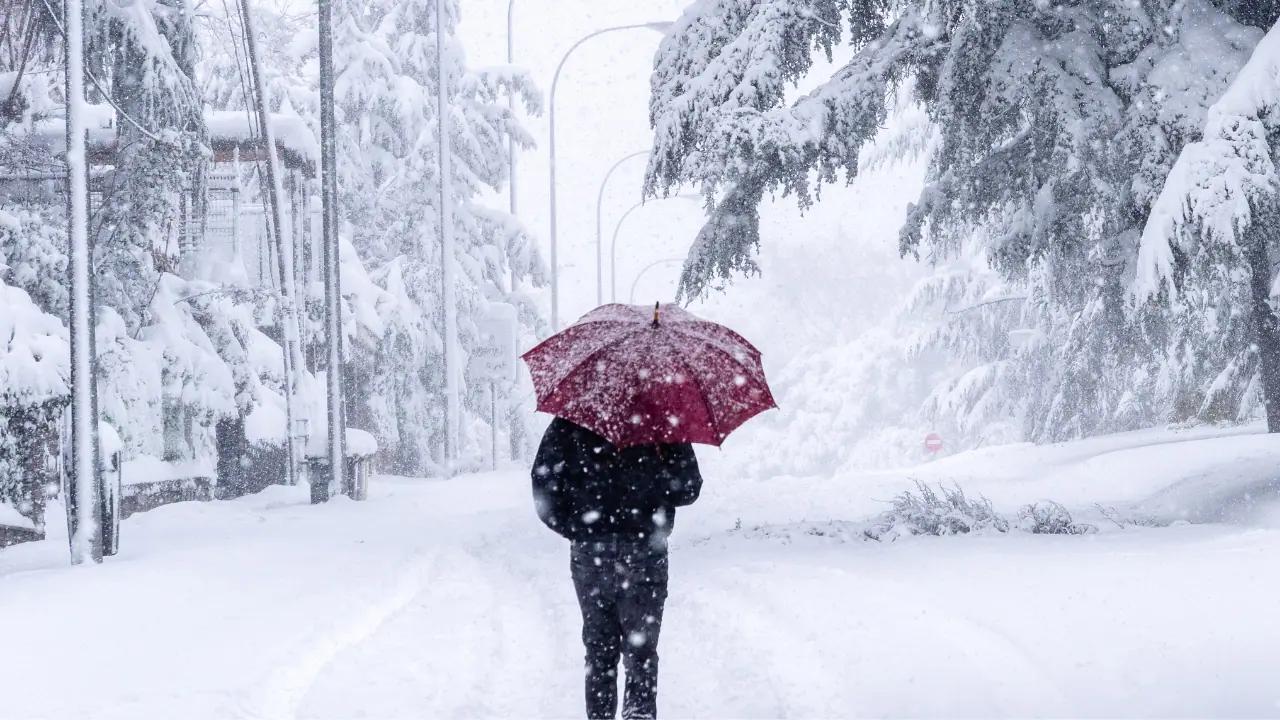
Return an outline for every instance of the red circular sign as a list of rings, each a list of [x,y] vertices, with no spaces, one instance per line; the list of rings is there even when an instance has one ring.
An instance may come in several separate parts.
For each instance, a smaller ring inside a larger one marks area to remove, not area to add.
[[[943,441],[941,436],[936,433],[929,433],[926,437],[924,443],[925,448],[928,452],[937,454],[943,447]]]

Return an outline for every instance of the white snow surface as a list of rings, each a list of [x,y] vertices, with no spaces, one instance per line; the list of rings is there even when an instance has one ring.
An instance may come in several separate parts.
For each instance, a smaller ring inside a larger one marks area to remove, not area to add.
[[[1244,428],[1186,431],[1151,430],[1046,447],[1012,444],[945,458],[909,470],[819,478],[740,479],[719,472],[724,452],[699,449],[707,479],[701,501],[679,514],[672,545],[671,590],[662,638],[661,713],[667,717],[1271,716],[1280,711],[1274,668],[1280,663],[1280,619],[1273,610],[1280,579],[1280,506],[1275,497],[1280,438]],[[278,487],[238,501],[176,504],[132,517],[122,525],[122,554],[97,568],[67,568],[65,538],[0,550],[0,635],[14,652],[0,653],[4,718],[332,718],[567,717],[581,715],[580,617],[568,575],[567,544],[537,523],[524,467],[439,481],[376,477],[368,501],[309,506],[305,487]],[[1023,533],[864,541],[858,528],[914,479],[961,484],[971,495],[984,494],[1003,512],[1039,498],[1057,499],[1100,531],[1083,537]],[[1116,513],[1171,525],[1118,527],[1090,511],[1095,502]]]
[[[35,523],[21,513],[13,506],[0,500],[0,526],[16,527],[26,529],[35,529]]]
[[[347,428],[345,432],[345,442],[347,453],[353,455],[363,457],[370,457],[378,452],[378,444],[376,438],[369,432],[353,428]]]

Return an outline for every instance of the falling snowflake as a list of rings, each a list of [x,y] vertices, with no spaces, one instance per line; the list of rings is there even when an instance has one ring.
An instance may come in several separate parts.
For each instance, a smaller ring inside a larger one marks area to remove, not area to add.
[[[647,642],[647,636],[644,632],[635,631],[628,634],[628,643],[633,647],[638,648],[644,646]]]
[[[586,524],[590,525],[598,521],[601,516],[601,512],[594,510],[590,510],[582,514],[582,521]]]

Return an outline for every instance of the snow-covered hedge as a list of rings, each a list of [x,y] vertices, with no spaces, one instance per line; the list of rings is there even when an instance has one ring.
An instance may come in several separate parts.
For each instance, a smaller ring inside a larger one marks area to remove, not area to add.
[[[0,282],[0,506],[6,506],[38,525],[42,519],[45,459],[49,448],[45,445],[52,437],[62,408],[68,395],[69,369],[69,352],[66,329],[58,319],[42,311],[25,292]]]

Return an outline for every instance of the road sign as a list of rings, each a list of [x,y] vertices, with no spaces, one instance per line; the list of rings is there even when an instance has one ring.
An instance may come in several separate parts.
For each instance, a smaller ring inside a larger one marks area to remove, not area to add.
[[[514,382],[517,375],[518,341],[518,322],[516,309],[512,304],[490,302],[476,323],[479,334],[479,341],[469,354],[468,373],[472,381],[488,382],[502,384]]]
[[[513,384],[517,377],[518,339],[518,312],[512,304],[493,302],[488,304],[481,316],[476,322],[478,333],[477,344],[471,351],[468,361],[468,371],[470,382],[487,382],[489,386],[491,450],[492,468],[497,470],[497,459],[498,387]]]
[[[937,454],[943,447],[943,441],[941,436],[936,433],[930,433],[925,437],[924,444],[925,450],[931,454]]]

